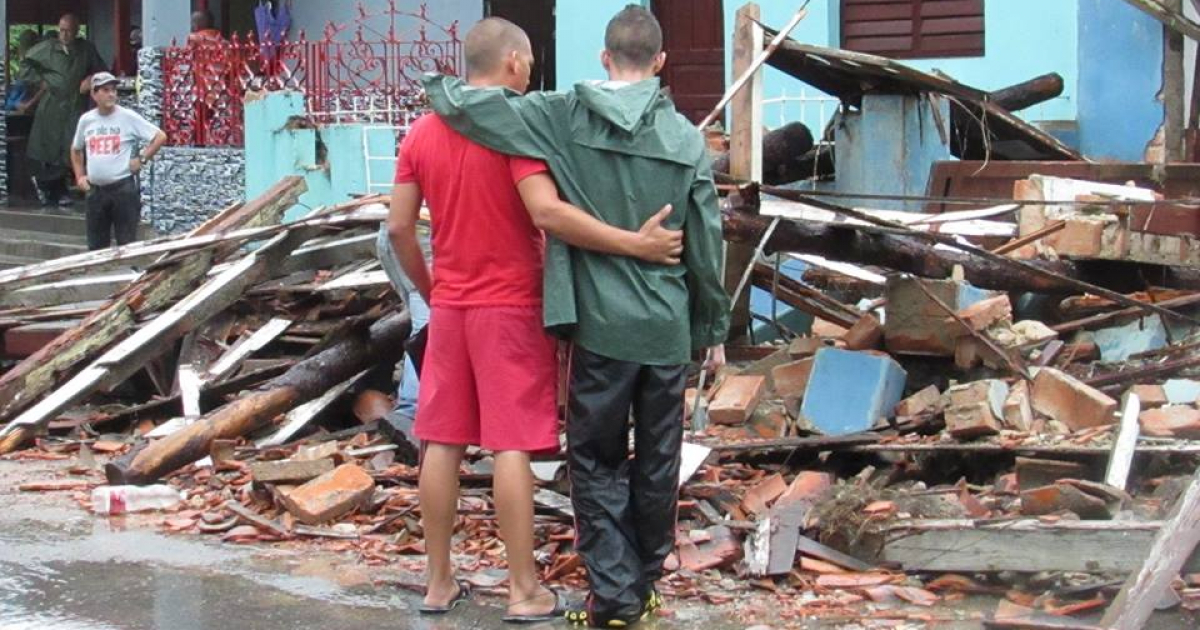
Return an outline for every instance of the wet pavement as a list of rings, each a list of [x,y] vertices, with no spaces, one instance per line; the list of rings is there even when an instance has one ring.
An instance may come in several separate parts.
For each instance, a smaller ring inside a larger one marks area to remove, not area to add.
[[[70,492],[18,493],[19,483],[60,478],[64,462],[0,461],[0,630],[196,630],[216,628],[247,630],[296,630],[314,628],[347,630],[464,629],[512,628],[501,622],[502,599],[479,597],[445,617],[421,617],[414,612],[420,598],[415,590],[397,585],[419,585],[421,576],[361,565],[354,555],[267,545],[238,545],[220,542],[217,538],[160,533],[154,526],[162,517],[137,515],[109,518],[93,516],[75,504]],[[726,608],[691,602],[669,602],[673,616],[638,625],[649,630],[671,630],[701,627],[712,630],[741,629],[750,625],[736,620],[745,612],[757,619],[776,617],[778,605],[753,592]],[[936,622],[883,625],[868,611],[856,620],[777,621],[769,627],[861,629],[887,627],[902,630],[930,627],[951,630],[980,628],[979,617],[997,606],[994,598],[974,597],[920,611]],[[1193,621],[1174,612],[1157,615],[1146,630],[1176,630],[1195,626]],[[562,622],[546,622],[532,628],[566,628]]]
[[[62,463],[0,461],[0,630],[196,630],[221,627],[249,630],[288,630],[308,628],[369,629],[512,628],[498,621],[503,611],[499,598],[480,598],[440,619],[416,615],[417,593],[392,585],[396,582],[417,583],[419,576],[401,576],[355,564],[353,558],[333,553],[298,551],[262,545],[246,546],[221,543],[214,538],[164,534],[147,527],[150,519],[137,515],[109,518],[93,516],[76,505],[69,492],[17,493],[17,484],[31,480],[52,478]],[[681,610],[673,620],[658,620],[646,627],[669,629],[698,627],[743,627],[724,620],[712,609]],[[531,627],[565,627],[560,621]]]

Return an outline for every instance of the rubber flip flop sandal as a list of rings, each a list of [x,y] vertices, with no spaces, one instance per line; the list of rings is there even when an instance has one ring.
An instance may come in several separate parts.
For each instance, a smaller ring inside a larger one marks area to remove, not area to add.
[[[549,621],[557,621],[563,618],[569,607],[565,597],[558,590],[551,588],[547,588],[555,596],[555,604],[552,610],[545,613],[529,615],[520,615],[510,614],[506,615],[502,618],[502,622],[514,624],[526,624],[539,623]]]
[[[418,608],[419,614],[432,615],[440,615],[448,613],[454,610],[458,605],[466,602],[470,599],[471,593],[469,585],[465,582],[457,581],[458,592],[446,605],[432,605],[422,603]]]

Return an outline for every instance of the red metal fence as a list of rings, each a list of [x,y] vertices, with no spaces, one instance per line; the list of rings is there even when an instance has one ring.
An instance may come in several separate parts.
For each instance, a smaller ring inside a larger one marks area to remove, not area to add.
[[[428,20],[424,6],[414,13],[397,10],[393,0],[385,11],[371,15],[360,6],[357,20],[349,26],[329,25],[320,41],[307,41],[303,33],[293,41],[260,42],[252,35],[167,48],[163,61],[163,125],[173,145],[196,146],[241,146],[244,141],[243,102],[247,93],[288,89],[303,92],[312,122],[390,121],[416,106],[420,76],[426,72],[456,73],[462,66],[462,45],[457,33],[457,22],[445,28]],[[398,23],[413,25],[407,38],[399,34]],[[371,28],[390,19],[391,26],[385,29]]]

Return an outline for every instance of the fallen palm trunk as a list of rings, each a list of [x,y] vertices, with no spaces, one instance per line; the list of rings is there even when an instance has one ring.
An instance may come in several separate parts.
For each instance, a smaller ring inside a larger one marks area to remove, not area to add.
[[[73,329],[68,331],[0,377],[0,423],[22,412],[106,348],[130,332],[137,317],[160,309],[187,293],[205,276],[215,260],[234,251],[237,245],[226,245],[215,250],[196,252],[162,269],[149,273],[119,294]],[[194,230],[189,236],[201,236],[228,229],[259,226],[278,222],[285,210],[293,205],[305,188],[303,178],[293,177],[284,179],[254,201],[233,206]]]
[[[146,484],[208,455],[213,440],[237,438],[265,426],[277,417],[298,405],[318,397],[330,388],[384,359],[396,358],[410,329],[410,320],[406,311],[382,319],[360,334],[350,335],[323,351],[299,363],[282,375],[266,383],[256,391],[207,415],[196,422],[167,437],[106,466],[106,474],[111,484]]]

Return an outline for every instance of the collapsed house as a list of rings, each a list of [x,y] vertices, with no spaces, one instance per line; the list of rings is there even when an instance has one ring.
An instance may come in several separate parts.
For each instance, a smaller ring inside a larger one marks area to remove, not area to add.
[[[1072,617],[1106,614],[1101,627],[1132,627],[1164,601],[1194,613],[1200,606],[1200,565],[1194,560],[1200,504],[1195,458],[1200,451],[1197,248],[1195,165],[1098,165],[1010,113],[1027,99],[988,93],[881,58],[792,42],[783,28],[765,50],[747,49],[735,58],[736,73],[749,77],[764,61],[843,100],[845,110],[816,143],[794,128],[773,140],[755,138],[753,89],[734,93],[723,214],[735,269],[728,287],[740,305],[753,287],[813,321],[804,335],[771,317],[776,339],[759,343],[735,339],[727,349],[733,365],[688,391],[689,425],[680,484],[679,544],[662,590],[671,596],[726,603],[741,589],[765,589],[781,603],[775,617],[936,621],[932,606],[980,593],[1002,598],[980,621],[994,628],[1087,627]],[[378,433],[409,319],[374,259],[373,243],[387,200],[370,196],[281,222],[304,189],[303,179],[289,176],[250,202],[234,204],[188,233],[0,272],[4,354],[23,357],[0,375],[0,455],[79,460],[65,478],[25,486],[26,491],[81,491],[103,484],[171,483],[188,499],[161,521],[168,531],[219,535],[228,542],[303,541],[356,553],[369,564],[399,563],[419,572],[423,550],[413,453]],[[583,586],[562,462],[537,462],[537,535],[544,580]],[[489,492],[490,460],[473,452],[463,474],[462,532],[456,549],[475,558],[469,581],[491,589],[502,561]],[[777,264],[783,258],[804,262],[802,273],[789,275]],[[899,115],[914,137],[879,122]],[[925,173],[917,192],[911,172]]]

